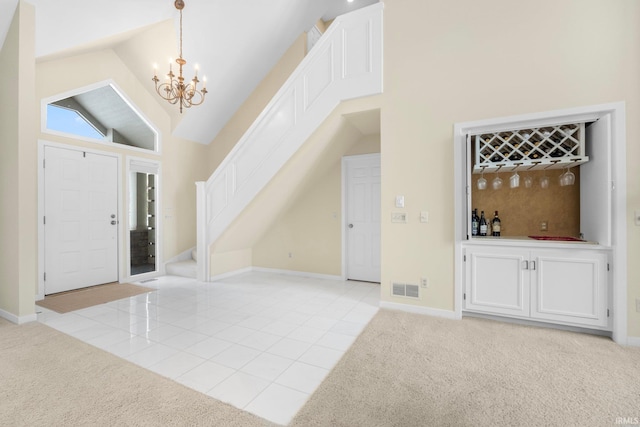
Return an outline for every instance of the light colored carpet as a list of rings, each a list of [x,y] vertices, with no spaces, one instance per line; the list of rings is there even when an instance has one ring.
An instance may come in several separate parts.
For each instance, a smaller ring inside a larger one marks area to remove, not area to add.
[[[274,426],[269,422],[209,397],[43,325],[36,322],[17,326],[0,319],[0,426],[240,426]]]
[[[527,327],[471,318],[455,321],[381,310],[291,423],[295,426],[598,426],[616,425],[616,417],[640,417],[640,349],[621,347],[606,338],[553,330]],[[16,326],[0,320],[0,426],[84,426],[123,425],[256,426],[271,425],[266,421],[208,397],[38,323]]]
[[[467,318],[459,321],[381,310],[291,423],[297,426],[614,426],[618,417],[640,417],[640,348],[622,348],[607,338],[561,331],[515,325],[481,319]]]
[[[38,306],[44,307],[59,313],[65,313],[133,296],[148,292],[155,291],[154,289],[127,283],[110,283],[64,292],[48,295],[43,300],[35,302]]]

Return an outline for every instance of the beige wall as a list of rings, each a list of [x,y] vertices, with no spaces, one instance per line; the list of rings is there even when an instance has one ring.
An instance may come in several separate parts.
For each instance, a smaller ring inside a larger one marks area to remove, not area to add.
[[[0,62],[3,68],[3,81],[12,83],[0,85],[0,134],[2,149],[0,160],[0,247],[0,309],[20,318],[34,314],[34,300],[37,263],[33,250],[37,243],[36,228],[36,212],[34,208],[36,197],[35,123],[33,114],[35,103],[33,80],[34,76],[35,40],[35,9],[30,5],[21,1],[18,6],[0,54]]]
[[[0,84],[0,135],[2,147],[2,156],[0,156],[0,225],[0,309],[19,316],[19,289],[20,271],[14,267],[19,264],[19,231],[16,226],[19,222],[19,136],[19,101],[22,82],[19,71],[21,15],[19,4],[0,53],[0,62],[3,66],[3,79],[14,82],[19,84]]]
[[[271,226],[268,231],[253,247],[253,265],[259,267],[298,271],[338,276],[342,274],[342,254],[341,250],[342,238],[341,228],[342,214],[341,193],[342,195],[341,161],[342,157],[338,154],[327,161],[327,166],[309,182],[301,188],[297,197],[289,202],[288,206]],[[349,155],[375,153],[380,151],[380,134],[363,137],[350,142],[344,154]]]
[[[406,224],[382,223],[382,299],[406,303],[389,297],[390,281],[417,283],[422,275],[431,280],[422,305],[445,310],[453,310],[454,277],[453,124],[460,122],[626,100],[627,116],[627,181],[629,268],[629,336],[640,336],[640,314],[631,308],[640,294],[640,267],[632,261],[640,256],[640,228],[633,226],[631,213],[639,205],[640,179],[637,161],[640,156],[640,122],[634,119],[640,114],[640,2],[633,0],[543,0],[532,2],[516,2],[505,0],[443,2],[436,0],[386,0],[385,5],[385,89],[381,120],[382,146],[382,218],[392,211],[395,194],[404,194],[408,211],[414,216],[421,210],[430,211],[430,221],[424,225],[416,221]]]

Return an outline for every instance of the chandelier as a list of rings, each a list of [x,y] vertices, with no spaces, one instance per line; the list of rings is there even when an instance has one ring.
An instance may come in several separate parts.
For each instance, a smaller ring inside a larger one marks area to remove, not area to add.
[[[185,84],[185,80],[183,76],[183,66],[188,62],[182,58],[182,11],[185,5],[183,0],[175,0],[174,5],[180,12],[180,49],[179,58],[175,60],[179,68],[178,77],[173,73],[171,59],[169,63],[169,71],[166,82],[161,83],[157,75],[157,66],[154,66],[154,75],[153,80],[155,84],[156,92],[165,100],[172,104],[179,104],[181,114],[184,108],[188,108],[202,104],[207,93],[206,86],[206,78],[203,78],[203,85],[202,89],[198,90],[198,85],[199,81],[197,75],[198,68],[195,66],[195,75],[191,81]]]

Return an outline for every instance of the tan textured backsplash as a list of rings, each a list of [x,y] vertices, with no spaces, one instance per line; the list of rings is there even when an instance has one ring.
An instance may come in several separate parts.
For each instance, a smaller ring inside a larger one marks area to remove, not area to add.
[[[544,235],[553,236],[567,236],[578,237],[580,233],[580,200],[579,167],[575,167],[570,170],[575,174],[575,185],[560,187],[559,177],[566,170],[557,170],[526,172],[519,172],[520,178],[520,186],[513,189],[509,187],[509,179],[513,173],[487,173],[483,175],[487,181],[487,190],[477,190],[477,184],[480,174],[472,174],[472,208],[478,208],[478,216],[483,209],[488,220],[493,219],[494,211],[498,210],[501,221],[501,237],[514,236]],[[504,182],[501,190],[493,190],[491,184],[497,174]],[[540,180],[545,174],[549,179],[549,186],[544,190],[540,185]],[[524,184],[524,178],[530,175],[533,179],[533,184],[531,188],[526,188]],[[548,231],[540,231],[541,221],[548,221]]]

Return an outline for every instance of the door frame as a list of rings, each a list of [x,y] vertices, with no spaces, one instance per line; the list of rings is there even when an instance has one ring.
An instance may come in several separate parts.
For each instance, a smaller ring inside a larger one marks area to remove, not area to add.
[[[123,252],[121,249],[121,239],[123,211],[121,174],[122,168],[122,156],[116,153],[88,148],[83,146],[53,142],[45,140],[38,140],[38,209],[38,284],[36,292],[36,302],[45,298],[45,282],[44,278],[45,268],[45,228],[43,223],[45,203],[45,177],[43,165],[45,153],[45,147],[49,147],[79,151],[116,158],[117,160],[117,191],[118,205],[117,210],[118,214],[117,235],[117,240],[118,280],[120,283],[123,276]]]
[[[381,153],[369,153],[371,154],[366,154],[343,156],[341,160],[341,241],[341,250],[342,254],[341,261],[342,265],[341,270],[341,280],[347,280],[347,229],[348,225],[347,216],[347,172],[348,165],[349,160],[359,158],[376,158],[381,162]]]
[[[159,276],[165,273],[163,258],[162,244],[161,244],[163,236],[162,231],[162,163],[159,161],[141,157],[127,156],[125,168],[125,188],[127,193],[125,198],[126,210],[126,214],[122,222],[126,226],[123,228],[124,236],[123,258],[124,258],[121,277],[123,281],[131,281],[134,276],[136,281],[143,280]],[[153,171],[156,176],[156,193],[155,197],[156,215],[156,226],[155,230],[156,246],[156,267],[155,271],[132,276],[130,262],[131,255],[130,240],[129,195],[130,176],[132,171],[137,169],[134,164],[138,164],[138,169],[146,167]]]

